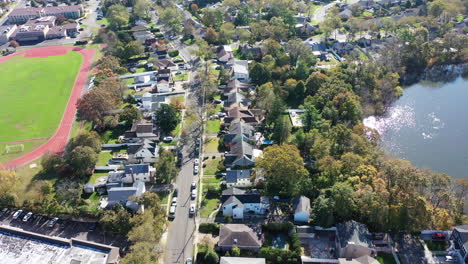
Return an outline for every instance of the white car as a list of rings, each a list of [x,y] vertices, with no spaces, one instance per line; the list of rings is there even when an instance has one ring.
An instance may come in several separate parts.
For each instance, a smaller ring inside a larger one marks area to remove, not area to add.
[[[23,218],[23,222],[26,222],[32,217],[33,213],[32,212],[28,212]]]
[[[189,216],[191,216],[195,215],[195,209],[196,211],[195,206],[195,204],[191,204],[189,210]]]
[[[195,199],[197,195],[197,190],[195,189],[193,189],[191,193],[191,199]]]
[[[199,166],[199,159],[197,158],[195,159],[194,160],[194,166]]]
[[[173,137],[169,136],[163,138],[163,142],[164,142],[168,143],[173,141],[175,139]]]
[[[176,207],[174,204],[173,206],[171,206],[169,213],[171,218],[174,218],[175,217]]]
[[[196,185],[197,185],[196,181],[193,181],[191,185],[191,189],[196,189]]]
[[[21,210],[16,211],[13,215],[13,219],[18,219],[19,217],[23,212],[23,210],[19,209]]]
[[[177,204],[177,197],[173,197],[171,205],[174,206],[178,205]]]
[[[187,258],[185,262],[185,264],[193,264],[193,262],[191,258]]]
[[[194,166],[194,175],[197,175],[199,171],[199,167],[198,166]]]
[[[49,221],[48,226],[50,228],[51,228],[57,223],[58,219],[56,216],[54,219],[53,217],[53,219]]]

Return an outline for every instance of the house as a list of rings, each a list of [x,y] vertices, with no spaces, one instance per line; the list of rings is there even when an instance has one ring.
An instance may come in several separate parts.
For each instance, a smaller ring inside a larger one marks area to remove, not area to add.
[[[343,19],[347,20],[348,19],[352,17],[352,11],[350,9],[346,9],[342,11],[339,14],[340,18]]]
[[[161,59],[163,60],[157,60],[159,61],[155,62],[155,66],[159,68],[160,69],[175,69],[176,65],[172,61],[165,59]]]
[[[136,164],[151,163],[155,163],[159,152],[158,145],[152,141],[147,139],[144,139],[141,143],[133,144],[128,144],[127,150],[128,156],[128,162],[131,163]]]
[[[376,251],[371,240],[371,235],[366,226],[366,225],[359,223],[355,221],[348,221],[348,222],[337,224],[337,231],[340,247],[338,248],[339,256],[343,258],[358,258],[364,256],[376,256]]]
[[[107,189],[108,196],[107,203],[103,203],[104,207],[112,207],[117,204],[121,204],[121,205],[134,211],[136,211],[139,209],[144,209],[143,205],[139,205],[134,199],[142,196],[146,191],[144,182],[139,181],[135,181],[131,187],[112,186]]]
[[[249,67],[248,69],[249,63],[247,60],[234,60],[232,65],[231,67],[231,71],[232,75],[231,79],[237,79],[243,81],[250,82],[249,71]]]
[[[257,251],[262,247],[262,243],[261,239],[258,234],[254,232],[251,228],[246,225],[242,224],[224,224],[220,226],[220,231],[218,245],[219,248],[224,251],[230,251],[233,247],[237,247],[242,250]]]
[[[22,24],[26,22],[31,19],[34,19],[39,17],[52,16],[57,16],[62,15],[69,19],[76,19],[82,16],[84,10],[82,5],[72,5],[68,6],[63,6],[41,7],[37,7],[17,8],[12,10],[8,16],[8,21],[12,24]]]
[[[233,59],[233,51],[230,45],[224,45],[220,47],[218,52],[217,53],[217,57],[219,62],[225,63]]]
[[[154,52],[156,58],[157,57],[159,59],[167,59],[168,57],[168,53],[167,49],[159,49]]]
[[[224,107],[226,108],[230,108],[231,106],[236,104],[243,108],[247,108],[249,106],[250,102],[250,100],[244,95],[238,91],[236,90],[234,90],[227,94],[226,95],[226,100],[224,100]]]
[[[158,80],[156,84],[156,91],[159,93],[166,93],[171,91],[171,89],[169,81],[165,80]]]
[[[241,54],[243,54],[248,57],[254,59],[258,59],[263,57],[264,55],[264,54],[261,47],[258,47],[247,44],[246,44],[239,46],[238,52]]]
[[[138,142],[144,139],[156,140],[158,137],[154,132],[153,122],[146,120],[142,119],[144,120],[139,120],[134,122],[130,130],[129,130],[124,133],[124,140],[127,142]]]
[[[261,197],[259,192],[255,190],[244,190],[233,187],[230,187],[222,192],[221,202],[222,206],[223,216],[230,216],[234,219],[244,219],[244,215],[262,215],[266,213],[269,203],[267,198]]]
[[[352,43],[346,42],[336,42],[332,44],[332,50],[333,48],[336,52],[338,54],[341,56],[348,54],[353,50],[354,50],[354,46]]]
[[[241,140],[243,141],[234,144],[231,148],[228,154],[225,155],[225,166],[229,168],[250,168],[255,166],[254,155],[254,146],[245,141]]]
[[[461,262],[467,264],[468,262],[468,225],[462,225],[460,226],[456,226],[453,231],[451,236],[451,240],[453,240],[457,255]]]
[[[261,110],[253,109],[246,109],[241,107],[237,104],[235,104],[230,107],[232,108],[228,109],[227,114],[227,115],[224,119],[225,124],[230,124],[233,122],[237,120],[241,120],[245,123],[250,124],[254,126],[258,125],[262,122],[264,118],[263,113]]]
[[[161,104],[168,103],[168,100],[166,96],[162,95],[155,93],[157,94],[147,92],[140,97],[135,97],[135,99],[140,100],[142,104],[140,110],[144,111],[153,112],[158,109],[159,109]]]
[[[136,40],[142,43],[146,43],[146,40],[150,40],[155,39],[155,35],[149,31],[136,31],[132,33],[132,34],[135,39]]]
[[[130,165],[126,165],[124,171],[113,171],[109,172],[107,183],[123,183],[125,184],[134,183],[137,181],[146,182],[150,182],[153,178],[156,170],[148,164],[132,164]]]
[[[238,257],[221,257],[220,262],[220,264],[266,264],[266,262],[265,258],[256,258]]]
[[[355,258],[356,259],[348,258],[339,258],[338,261],[339,264],[379,264],[381,263],[374,258],[369,256],[361,256],[363,257]]]
[[[231,147],[236,144],[242,141],[254,141],[255,131],[254,127],[240,120],[231,123],[228,134],[224,136],[224,144],[229,147]]]
[[[316,28],[312,23],[308,22],[303,22],[305,23],[299,23],[295,25],[295,28],[296,34],[306,35],[310,35],[312,33],[316,30]]]
[[[63,27],[65,29],[68,36],[72,36],[78,34],[79,28],[79,24],[77,23],[66,23],[68,24],[64,24]]]
[[[0,26],[0,45],[2,45],[8,42],[13,33],[16,31],[17,27],[14,23],[13,25]]]
[[[252,172],[252,170],[227,170],[226,173],[225,179],[226,185],[228,188],[233,186],[238,187],[247,187],[252,186],[250,179]]]
[[[311,206],[310,205],[310,199],[302,195],[297,197],[293,200],[294,219],[294,223],[307,223],[309,222]]]
[[[249,83],[240,81],[241,80],[235,79],[230,81],[229,81],[225,89],[224,90],[224,95],[226,96],[233,91],[241,91],[245,93],[247,93],[251,90],[249,89],[253,86]]]

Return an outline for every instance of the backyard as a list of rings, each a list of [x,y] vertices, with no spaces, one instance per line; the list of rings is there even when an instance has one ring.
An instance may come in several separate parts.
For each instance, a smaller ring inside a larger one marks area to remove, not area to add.
[[[59,56],[52,56],[45,58],[25,58],[21,56],[14,57],[0,64],[0,78],[2,82],[0,92],[0,103],[4,109],[9,109],[0,113],[0,121],[2,125],[0,129],[0,151],[0,162],[5,162],[26,153],[42,144],[53,135],[61,119],[70,96],[72,88],[82,61],[82,55],[76,52],[69,52],[68,54]],[[24,151],[11,154],[5,154],[5,143],[13,141],[24,141]]]
[[[210,159],[212,158],[207,159],[204,163],[204,167],[203,169],[204,175],[215,175],[218,170],[218,166],[221,161],[221,158],[217,157],[214,159]]]

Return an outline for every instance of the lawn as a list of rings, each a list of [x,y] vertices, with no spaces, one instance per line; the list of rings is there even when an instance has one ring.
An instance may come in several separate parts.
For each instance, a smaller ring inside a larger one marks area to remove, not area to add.
[[[209,194],[207,188],[203,187],[203,198],[201,204],[200,217],[205,218],[209,216],[214,210],[218,208],[220,202],[219,197],[219,196],[213,194]]]
[[[206,132],[209,134],[215,133],[219,132],[221,127],[220,124],[221,123],[219,119],[214,119],[216,120],[208,120],[206,126]]]
[[[222,177],[210,176],[204,176],[202,179],[203,184],[217,184],[221,183],[222,179]]]
[[[215,175],[218,170],[218,165],[221,161],[222,160],[218,157],[214,159],[210,158],[203,162],[207,165],[203,168],[204,175]]]
[[[88,181],[88,183],[95,184],[101,183],[99,181],[99,178],[108,176],[108,173],[107,172],[103,172],[101,173],[96,173],[92,174]]]
[[[5,111],[0,111],[0,142],[4,142],[40,138],[49,138],[54,134],[62,117],[72,89],[75,80],[82,61],[82,55],[76,52],[69,52],[68,54],[59,56],[53,56],[45,58],[25,58],[21,56],[14,57],[0,64],[0,103]],[[25,153],[38,146],[38,144],[32,143],[30,144],[25,144]],[[10,159],[14,157],[1,157],[0,159]]]
[[[205,140],[205,145],[204,152],[207,153],[211,153],[218,152],[218,150],[219,138],[215,137],[210,137]]]
[[[392,254],[383,252],[379,252],[377,256],[376,257],[377,261],[382,264],[392,264],[396,263],[394,258]]]
[[[113,156],[111,152],[109,151],[101,151],[98,156],[98,161],[96,165],[97,166],[106,166],[108,162]]]
[[[188,79],[188,74],[186,73],[182,73],[184,74],[179,74],[174,76],[173,79],[173,81],[187,81]]]

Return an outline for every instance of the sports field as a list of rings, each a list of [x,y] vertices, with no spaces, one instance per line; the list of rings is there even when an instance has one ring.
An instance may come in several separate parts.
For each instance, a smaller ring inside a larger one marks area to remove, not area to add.
[[[0,162],[4,162],[24,154],[44,143],[54,134],[60,123],[83,59],[82,55],[77,52],[68,52],[67,54],[56,56],[27,58],[23,55],[16,56],[0,63],[0,124]],[[15,143],[11,141],[24,141],[24,152],[6,155],[5,150],[6,142],[11,142],[10,146]]]

